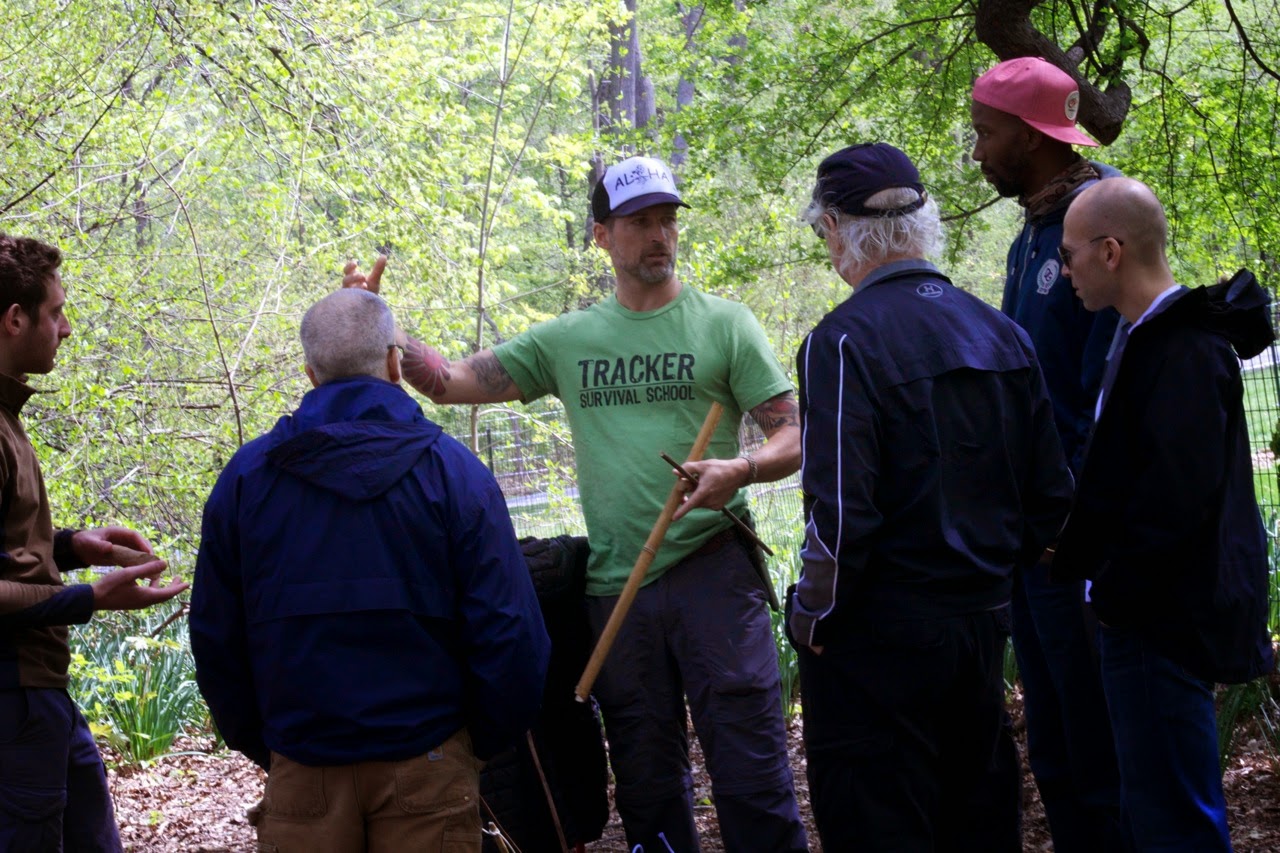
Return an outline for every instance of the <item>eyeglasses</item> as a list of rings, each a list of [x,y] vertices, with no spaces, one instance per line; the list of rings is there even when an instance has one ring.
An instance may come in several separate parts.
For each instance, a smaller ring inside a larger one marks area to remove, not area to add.
[[[394,342],[388,345],[388,350],[394,348],[399,350],[402,357],[404,356],[406,351],[404,346]]]
[[[1073,254],[1079,249],[1070,249],[1064,244],[1058,245],[1058,252],[1062,265],[1067,266],[1071,265]],[[1087,241],[1086,245],[1102,240],[1109,239],[1114,239],[1118,245],[1123,246],[1125,241],[1106,235],[1100,235]]]

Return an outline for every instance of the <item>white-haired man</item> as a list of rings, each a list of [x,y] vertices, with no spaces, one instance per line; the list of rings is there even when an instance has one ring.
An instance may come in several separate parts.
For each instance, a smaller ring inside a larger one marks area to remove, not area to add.
[[[1038,554],[1062,525],[1072,486],[1034,352],[1024,332],[998,312],[957,288],[925,258],[942,242],[938,213],[909,158],[893,146],[878,142],[845,148],[823,160],[805,218],[826,243],[833,266],[854,292],[812,330],[797,353],[804,459],[801,471],[807,514],[802,576],[789,600],[789,633],[798,647],[811,800],[825,850],[945,850],[1020,851],[1017,754],[1004,720],[1002,665],[1013,571],[1018,562]]]

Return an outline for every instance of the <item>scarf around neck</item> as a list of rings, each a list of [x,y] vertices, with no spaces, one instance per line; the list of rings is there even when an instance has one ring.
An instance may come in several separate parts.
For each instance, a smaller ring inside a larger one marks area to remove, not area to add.
[[[1076,190],[1087,181],[1099,179],[1101,175],[1097,168],[1090,162],[1082,157],[1077,156],[1076,161],[1052,179],[1039,191],[1029,196],[1021,196],[1018,201],[1026,210],[1029,218],[1037,218],[1046,214],[1051,210],[1065,197]]]

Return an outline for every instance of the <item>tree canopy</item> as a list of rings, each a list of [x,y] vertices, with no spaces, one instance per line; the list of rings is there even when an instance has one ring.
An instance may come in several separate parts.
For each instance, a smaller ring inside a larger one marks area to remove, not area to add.
[[[663,4],[590,0],[403,0],[395,2],[256,0],[10,0],[0,15],[0,113],[9,132],[0,148],[0,228],[61,245],[74,331],[29,415],[61,522],[136,521],[179,554],[192,552],[200,504],[228,454],[292,407],[305,387],[295,329],[302,310],[337,283],[343,259],[391,252],[387,295],[407,329],[459,357],[598,296],[608,265],[587,243],[587,195],[593,168],[628,151],[641,151],[676,161],[691,209],[683,220],[680,272],[689,281],[752,305],[787,362],[802,335],[844,292],[810,233],[794,225],[820,156],[853,141],[889,140],[914,157],[952,227],[948,269],[961,284],[989,297],[999,280],[1017,206],[996,199],[969,159],[968,97],[973,78],[1000,58],[1038,53],[1068,69],[1082,85],[1082,125],[1107,145],[1097,156],[1152,185],[1169,209],[1178,274],[1191,284],[1248,263],[1266,283],[1277,271],[1278,8],[1275,1],[1189,0],[1182,2],[783,0]]]

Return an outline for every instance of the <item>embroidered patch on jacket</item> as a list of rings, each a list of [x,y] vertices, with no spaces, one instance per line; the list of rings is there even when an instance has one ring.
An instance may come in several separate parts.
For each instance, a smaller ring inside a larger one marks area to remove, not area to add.
[[[917,294],[923,297],[930,298],[940,298],[943,294],[943,287],[937,283],[927,282],[919,285],[916,290]]]
[[[1047,294],[1059,276],[1060,269],[1060,265],[1058,261],[1053,259],[1048,259],[1040,269],[1037,275],[1037,292],[1042,295]]]

